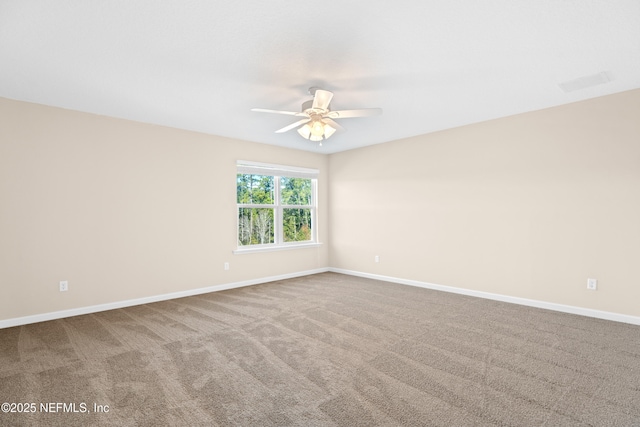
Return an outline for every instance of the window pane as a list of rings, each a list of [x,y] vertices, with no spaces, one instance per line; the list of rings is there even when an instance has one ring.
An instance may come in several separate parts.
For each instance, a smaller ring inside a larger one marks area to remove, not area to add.
[[[273,204],[275,199],[274,194],[274,177],[270,176],[246,174],[237,174],[237,203],[242,204]]]
[[[283,236],[284,242],[304,241],[308,241],[312,240],[312,235],[311,231],[312,227],[311,220],[311,209],[283,209]]]
[[[239,208],[238,239],[239,245],[244,245],[265,244],[274,243],[274,210],[269,208]]]
[[[299,178],[281,177],[280,181],[281,183],[281,203],[284,205],[311,205],[311,179]]]

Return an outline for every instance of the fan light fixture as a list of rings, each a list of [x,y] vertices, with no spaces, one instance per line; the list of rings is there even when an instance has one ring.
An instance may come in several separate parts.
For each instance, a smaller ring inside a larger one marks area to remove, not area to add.
[[[323,139],[327,139],[335,133],[336,129],[331,126],[323,121],[319,118],[315,117],[313,120],[299,128],[297,131],[304,138],[316,142],[322,141]]]

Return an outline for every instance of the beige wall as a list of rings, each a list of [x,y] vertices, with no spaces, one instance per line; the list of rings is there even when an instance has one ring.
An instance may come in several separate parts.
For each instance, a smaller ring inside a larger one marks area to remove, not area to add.
[[[640,244],[640,93],[638,90],[327,156],[70,111],[0,98],[0,320],[15,318],[299,272],[332,267],[630,315],[640,316],[640,283],[637,275]],[[320,239],[324,244],[317,248],[235,256],[235,161],[240,159],[320,169]],[[586,291],[587,276],[599,279],[599,291]],[[69,280],[70,291],[59,293],[58,281]],[[224,261],[232,264],[229,271],[222,270]]]
[[[236,246],[235,167],[238,159],[315,168],[320,169],[319,198],[323,204],[319,213],[320,242],[327,242],[327,156],[70,111],[0,98],[0,320],[121,301],[328,267],[328,244],[315,248],[254,254],[232,255]],[[70,290],[64,294],[58,291],[59,280],[68,280]],[[223,271],[224,262],[230,262],[230,271]]]
[[[636,316],[640,315],[640,136],[640,89],[610,96],[331,155],[330,160],[330,263],[332,267],[487,292]],[[598,278],[599,289],[595,292],[586,290],[587,277]],[[380,263],[374,263],[374,255],[380,255]]]

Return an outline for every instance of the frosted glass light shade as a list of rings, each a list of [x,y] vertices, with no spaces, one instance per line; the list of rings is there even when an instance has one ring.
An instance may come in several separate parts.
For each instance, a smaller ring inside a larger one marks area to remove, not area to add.
[[[331,136],[336,132],[336,129],[327,124],[325,124],[324,129],[324,138],[327,139]]]
[[[308,140],[311,134],[311,127],[308,123],[301,127],[296,131],[304,138]]]
[[[324,133],[325,127],[324,122],[318,120],[311,123],[311,134],[317,136],[321,137]]]

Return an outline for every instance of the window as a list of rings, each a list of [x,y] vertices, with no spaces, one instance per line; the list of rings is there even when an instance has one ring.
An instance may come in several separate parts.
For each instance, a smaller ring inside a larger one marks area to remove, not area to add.
[[[317,208],[316,204],[317,170],[265,164],[242,161],[237,164],[237,233],[238,251],[281,248],[317,243],[316,232]]]

